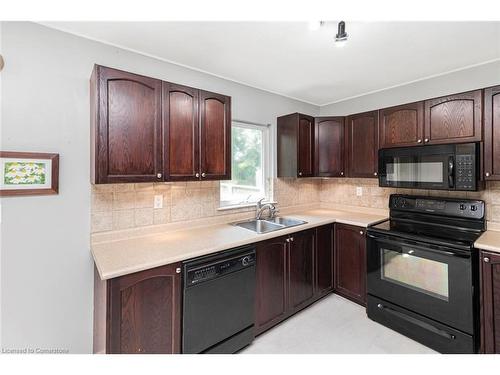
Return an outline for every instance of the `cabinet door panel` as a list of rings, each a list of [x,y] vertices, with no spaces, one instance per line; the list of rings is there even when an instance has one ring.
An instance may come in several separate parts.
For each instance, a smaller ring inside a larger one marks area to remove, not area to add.
[[[311,230],[290,235],[289,250],[289,305],[292,312],[300,309],[314,298],[314,278],[315,274],[314,267],[314,231]]]
[[[344,176],[345,169],[344,164],[344,117],[324,117],[315,119],[315,150],[316,176],[327,177],[337,177]]]
[[[196,175],[199,171],[199,127],[198,104],[199,106],[198,90],[193,88],[163,82],[163,116],[165,131],[165,167],[166,179],[171,180],[188,180],[199,179]]]
[[[314,148],[314,120],[312,117],[304,115],[299,115],[298,134],[298,177],[311,177],[314,173],[314,160],[313,156]]]
[[[258,243],[256,251],[256,278],[257,282],[256,289],[256,321],[255,325],[257,334],[262,332],[268,329],[282,320],[286,317],[287,307],[286,284],[286,257],[287,247],[284,237],[277,238]]]
[[[354,115],[348,117],[346,127],[348,144],[346,148],[348,155],[347,160],[349,177],[376,177],[378,166],[378,111],[373,111]]]
[[[493,353],[500,354],[500,254],[490,253],[481,251],[481,267],[482,285],[481,294],[482,320],[481,324],[482,330],[482,346],[485,353]]]
[[[155,181],[162,179],[161,118],[161,81],[113,69],[102,67],[96,67],[99,81],[94,83],[98,85],[99,95],[99,102],[94,104],[98,106],[97,118],[97,127],[93,131],[93,142],[97,142],[97,154],[94,161],[95,175],[95,183],[132,182]]]
[[[426,143],[431,144],[470,142],[481,141],[482,137],[481,126],[482,128],[482,92],[480,90],[470,92],[433,99],[425,101],[425,135]]]
[[[180,353],[180,329],[181,303],[180,299],[181,285],[180,273],[176,274],[176,269],[181,264],[174,264],[120,277],[110,280],[110,315],[109,344],[108,353],[120,353],[125,354],[142,353]]]
[[[200,91],[201,130],[200,149],[202,179],[231,179],[231,116],[230,107],[231,98],[226,96],[221,95],[204,91]]]
[[[335,266],[335,289],[338,293],[347,297],[363,305],[366,305],[366,245],[364,233],[364,228],[341,224],[337,224],[335,235],[335,258],[334,262]]]
[[[490,180],[500,180],[500,86],[486,89],[484,93],[485,97],[484,124],[484,161],[485,179]]]
[[[423,143],[424,117],[424,102],[418,102],[380,110],[379,114],[380,130],[380,148],[412,146]]]
[[[322,295],[329,293],[333,289],[333,285],[334,247],[334,224],[325,226],[317,228],[316,235],[316,284],[317,282],[315,294]]]

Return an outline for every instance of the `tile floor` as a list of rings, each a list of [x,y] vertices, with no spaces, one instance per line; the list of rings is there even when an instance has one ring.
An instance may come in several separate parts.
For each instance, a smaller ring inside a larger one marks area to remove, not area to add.
[[[364,308],[337,295],[332,294],[256,338],[253,344],[241,351],[242,354],[360,354],[413,354],[436,353],[436,352],[396,332],[368,319]]]

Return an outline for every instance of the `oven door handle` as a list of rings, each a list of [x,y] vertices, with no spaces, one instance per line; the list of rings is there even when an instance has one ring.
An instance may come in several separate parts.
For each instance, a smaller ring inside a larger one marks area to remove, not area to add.
[[[440,250],[432,249],[434,248],[425,247],[420,244],[412,242],[408,242],[395,237],[387,236],[382,236],[380,235],[376,236],[368,232],[367,236],[377,241],[383,242],[394,245],[405,246],[411,246],[416,248],[422,251],[436,254],[440,254],[449,256],[453,256],[463,258],[470,258],[472,253],[456,249],[452,250],[441,246],[435,245],[440,248]]]
[[[451,340],[455,340],[456,336],[447,332],[428,323],[415,318],[398,311],[379,303],[377,306],[380,309],[396,317],[404,320],[436,334]]]
[[[450,188],[454,188],[454,180],[455,182],[454,173],[454,158],[453,156],[449,156],[448,165],[448,187]]]

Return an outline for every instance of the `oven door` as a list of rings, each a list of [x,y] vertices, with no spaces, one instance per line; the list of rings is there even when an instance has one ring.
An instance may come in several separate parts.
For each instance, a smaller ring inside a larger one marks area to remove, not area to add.
[[[473,307],[473,300],[472,261],[470,252],[427,244],[404,240],[400,238],[370,233],[369,237],[367,259],[367,289],[369,294],[378,297],[412,311],[468,333],[474,334]]]
[[[450,145],[382,149],[379,152],[379,185],[386,187],[417,188],[426,189],[455,190],[455,164],[454,147]]]

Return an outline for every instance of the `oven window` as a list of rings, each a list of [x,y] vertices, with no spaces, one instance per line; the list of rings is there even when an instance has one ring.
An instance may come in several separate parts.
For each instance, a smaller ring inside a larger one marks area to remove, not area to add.
[[[393,163],[387,163],[386,166],[387,178],[386,176],[387,181],[400,182],[417,182],[438,183],[442,183],[444,178],[443,173],[443,162],[418,162],[420,163],[405,162],[401,161],[396,156]]]
[[[429,295],[435,297],[448,301],[449,294],[448,285],[448,264],[411,255],[406,253],[402,253],[387,249],[381,248],[382,265],[381,270],[381,275],[382,279]]]

